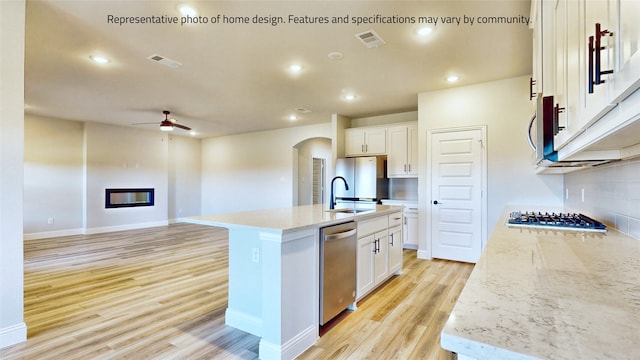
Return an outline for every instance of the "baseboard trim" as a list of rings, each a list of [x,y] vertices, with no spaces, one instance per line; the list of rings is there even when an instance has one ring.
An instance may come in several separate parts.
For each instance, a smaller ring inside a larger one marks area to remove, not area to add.
[[[22,322],[11,326],[0,328],[0,348],[8,347],[9,346],[26,341],[27,337],[27,328],[26,323]]]
[[[140,223],[120,225],[103,227],[70,229],[53,231],[46,232],[30,233],[23,234],[23,240],[35,240],[39,239],[60,237],[64,236],[83,235],[104,233],[120,231],[133,230],[154,227],[166,226],[171,223],[175,223],[177,221],[164,220],[160,221]]]
[[[424,250],[418,250],[417,253],[417,258],[422,259],[430,260],[432,259],[430,255]]]
[[[259,357],[264,360],[279,359],[277,360],[286,359],[294,359],[318,341],[318,326],[311,326],[301,332],[282,345],[275,344],[265,340],[264,338],[260,339],[259,346]]]
[[[24,240],[34,240],[46,238],[50,238],[66,236],[80,235],[84,234],[84,229],[80,228],[75,229],[71,229],[52,231],[33,233],[24,234],[23,237]]]

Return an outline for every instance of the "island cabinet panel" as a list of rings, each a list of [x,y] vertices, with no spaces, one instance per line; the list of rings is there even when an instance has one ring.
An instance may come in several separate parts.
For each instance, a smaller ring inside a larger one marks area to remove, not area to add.
[[[357,291],[356,300],[361,299],[371,291],[380,285],[392,275],[401,273],[402,261],[402,212],[398,212],[364,220],[357,222],[358,236],[357,261]]]
[[[259,350],[261,359],[292,359],[316,342],[318,337],[319,287],[318,230],[314,228],[285,233],[278,231],[255,230],[248,228],[230,229],[229,260],[229,300],[225,318],[226,324],[260,337]]]

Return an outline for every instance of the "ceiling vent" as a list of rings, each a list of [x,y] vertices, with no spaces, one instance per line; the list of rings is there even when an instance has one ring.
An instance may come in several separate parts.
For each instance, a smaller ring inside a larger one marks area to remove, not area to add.
[[[299,107],[295,109],[296,112],[301,113],[309,113],[312,111],[308,109],[303,107]]]
[[[385,42],[376,32],[372,30],[370,30],[354,35],[364,44],[369,48],[373,48],[378,47],[385,44]]]
[[[160,55],[155,54],[150,56],[149,55],[148,59],[159,63],[172,68],[178,68],[182,66],[183,64],[179,62],[165,57]]]

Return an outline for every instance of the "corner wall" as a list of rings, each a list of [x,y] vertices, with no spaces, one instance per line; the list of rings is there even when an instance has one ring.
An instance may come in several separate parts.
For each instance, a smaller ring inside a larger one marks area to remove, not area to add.
[[[487,131],[488,209],[487,236],[494,229],[505,206],[510,205],[548,206],[562,207],[562,197],[563,179],[562,175],[536,175],[533,163],[533,153],[528,144],[526,137],[528,123],[534,111],[533,104],[529,101],[528,86],[529,76],[525,76],[502,80],[418,94],[419,136],[419,161],[420,167],[419,194],[420,230],[419,250],[422,257],[431,258],[431,245],[428,241],[427,217],[431,215],[431,194],[426,187],[429,174],[427,167],[427,130],[460,127],[476,125],[487,125]]]
[[[26,341],[27,330],[23,315],[24,300],[23,291],[23,233],[22,229],[23,215],[23,167],[24,109],[24,55],[25,33],[25,0],[4,1],[0,2],[0,179],[0,334],[0,348]]]

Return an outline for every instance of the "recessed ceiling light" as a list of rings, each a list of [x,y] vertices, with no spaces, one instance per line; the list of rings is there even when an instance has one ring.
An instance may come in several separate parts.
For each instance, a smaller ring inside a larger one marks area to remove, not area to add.
[[[177,8],[180,13],[184,16],[188,16],[193,17],[197,16],[197,11],[192,7],[188,5],[184,4],[180,4]]]
[[[298,119],[298,117],[294,114],[290,114],[292,115],[289,115],[288,119],[291,121],[299,120]]]
[[[90,58],[95,62],[100,64],[104,64],[109,63],[109,59],[103,56],[97,55],[91,55]]]
[[[459,80],[459,77],[456,75],[451,75],[446,78],[447,82],[451,83],[455,82]]]
[[[195,131],[191,131],[190,134],[192,136],[196,136],[198,133]]]
[[[417,34],[420,36],[427,36],[433,32],[433,28],[429,27],[421,27],[416,30],[416,34]]]
[[[344,99],[348,101],[351,101],[355,99],[356,97],[355,95],[351,94],[346,94],[345,96],[344,94]]]
[[[289,66],[289,70],[294,73],[298,73],[301,72],[302,68],[303,67],[299,64],[292,64]]]
[[[331,52],[328,54],[328,58],[331,60],[339,60],[343,59],[344,56],[343,53],[339,52]]]

